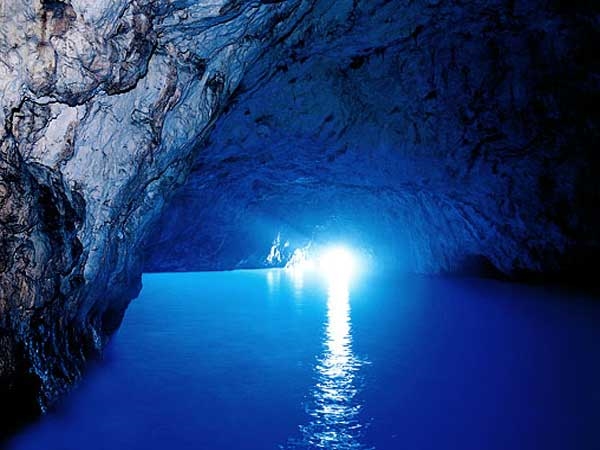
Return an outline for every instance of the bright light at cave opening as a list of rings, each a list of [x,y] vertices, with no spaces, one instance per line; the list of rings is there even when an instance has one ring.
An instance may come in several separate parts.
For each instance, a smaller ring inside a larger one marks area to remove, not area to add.
[[[326,247],[319,251],[303,249],[296,249],[286,265],[286,269],[290,271],[296,276],[301,276],[304,272],[316,270],[327,279],[330,284],[344,283],[348,283],[355,274],[358,268],[358,262],[354,253],[349,249],[341,245]]]
[[[347,280],[354,275],[356,268],[356,262],[354,256],[350,250],[342,246],[336,246],[325,249],[319,257],[319,268],[329,280],[333,280],[342,279]]]

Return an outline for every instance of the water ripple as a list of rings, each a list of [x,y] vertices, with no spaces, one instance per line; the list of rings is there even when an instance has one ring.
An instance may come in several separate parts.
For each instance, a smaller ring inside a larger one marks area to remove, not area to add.
[[[311,393],[311,399],[307,407],[307,411],[311,418],[308,424],[300,426],[301,436],[300,440],[290,440],[285,448],[290,449],[312,448],[338,450],[371,449],[360,442],[365,425],[361,421],[359,416],[362,406],[357,397],[360,381],[358,377],[360,368],[368,362],[355,357],[352,347],[352,329],[351,325],[348,280],[338,278],[330,281],[328,292],[327,315],[323,354],[319,357],[315,370],[317,382]]]

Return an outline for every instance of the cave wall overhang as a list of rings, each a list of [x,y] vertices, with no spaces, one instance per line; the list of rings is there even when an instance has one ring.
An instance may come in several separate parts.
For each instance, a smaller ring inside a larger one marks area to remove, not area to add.
[[[157,216],[170,192],[185,179],[197,148],[250,66],[258,69],[255,63],[267,49],[290,34],[313,5],[312,1],[255,2],[127,1],[96,2],[91,0],[33,1],[15,0],[0,5],[0,258],[0,381],[12,398],[25,399],[43,409],[54,402],[79,378],[86,358],[101,350],[111,332],[118,326],[128,303],[139,291],[141,269],[138,249],[149,223]],[[18,383],[30,376],[32,383]]]
[[[304,34],[276,52],[277,65],[270,78],[250,71],[199,155],[187,184],[179,189],[146,244],[146,270],[207,270],[270,266],[266,258],[276,237],[290,244],[280,265],[298,248],[342,240],[367,251],[381,268],[429,273],[474,271],[514,277],[522,275],[589,276],[599,248],[598,165],[593,155],[599,134],[598,79],[598,9],[580,5],[570,8],[538,1],[457,5],[452,2],[406,4],[400,1],[349,5],[338,1],[330,9],[319,3]]]

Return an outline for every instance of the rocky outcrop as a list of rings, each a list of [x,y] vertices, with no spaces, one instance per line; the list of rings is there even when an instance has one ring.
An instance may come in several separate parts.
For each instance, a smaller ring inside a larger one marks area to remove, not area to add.
[[[73,321],[70,295],[82,285],[82,245],[76,234],[82,223],[85,210],[81,196],[67,189],[60,175],[39,164],[26,165],[15,147],[13,138],[9,137],[3,141],[0,151],[0,284],[2,295],[0,302],[0,371],[2,378],[0,393],[4,404],[12,409],[14,413],[5,415],[6,419],[30,416],[37,411],[39,399],[43,402],[60,392],[60,387],[55,384],[58,379],[71,382],[78,372],[86,343],[79,340],[84,336],[78,330],[80,323]],[[42,384],[46,385],[43,393],[39,390]]]
[[[248,74],[231,110],[220,118],[205,151],[199,155],[188,183],[180,189],[148,242],[146,267],[150,270],[197,270],[265,265],[272,242],[280,235],[283,265],[294,248],[341,240],[368,251],[379,267],[425,272],[490,272],[512,276],[593,276],[593,261],[600,255],[599,168],[594,152],[600,137],[600,58],[595,50],[600,42],[599,7],[584,1],[568,7],[561,3],[532,0],[481,2],[336,2],[320,3],[303,34],[281,50],[275,72],[267,80],[259,74]]]
[[[120,322],[126,306],[139,290],[141,269],[138,249],[150,222],[156,217],[173,188],[185,179],[198,146],[249,67],[273,44],[286,38],[313,4],[309,1],[255,2],[216,1],[212,2],[121,0],[102,3],[90,0],[16,1],[0,3],[0,205],[0,364],[1,408],[16,418],[34,414],[52,404],[80,377],[86,358],[99,351]],[[17,415],[15,405],[24,405]]]

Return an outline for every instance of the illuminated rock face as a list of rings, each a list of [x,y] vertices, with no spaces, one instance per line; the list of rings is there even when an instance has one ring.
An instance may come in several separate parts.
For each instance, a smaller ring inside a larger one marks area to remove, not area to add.
[[[510,276],[544,274],[572,275],[584,269],[589,255],[598,254],[599,211],[598,164],[592,154],[598,138],[599,100],[598,10],[583,3],[567,10],[541,2],[474,2],[459,6],[451,2],[389,2],[342,8],[343,2],[312,17],[316,24],[279,52],[276,71],[269,80],[251,72],[244,80],[245,89],[236,98],[229,112],[221,116],[205,150],[198,157],[190,178],[177,194],[148,242],[146,267],[150,270],[194,270],[263,266],[272,241],[278,234],[293,247],[340,240],[368,249],[383,267],[429,273],[498,271]]]
[[[250,65],[278,40],[288,36],[312,5],[311,1],[258,2],[128,1],[98,2],[94,0],[24,1],[0,2],[0,268],[0,395],[4,418],[31,415],[56,400],[80,376],[85,359],[102,348],[111,332],[118,326],[126,306],[139,289],[141,269],[137,250],[149,223],[160,212],[166,197],[187,175],[199,140],[203,138]],[[11,427],[7,420],[0,427]]]

